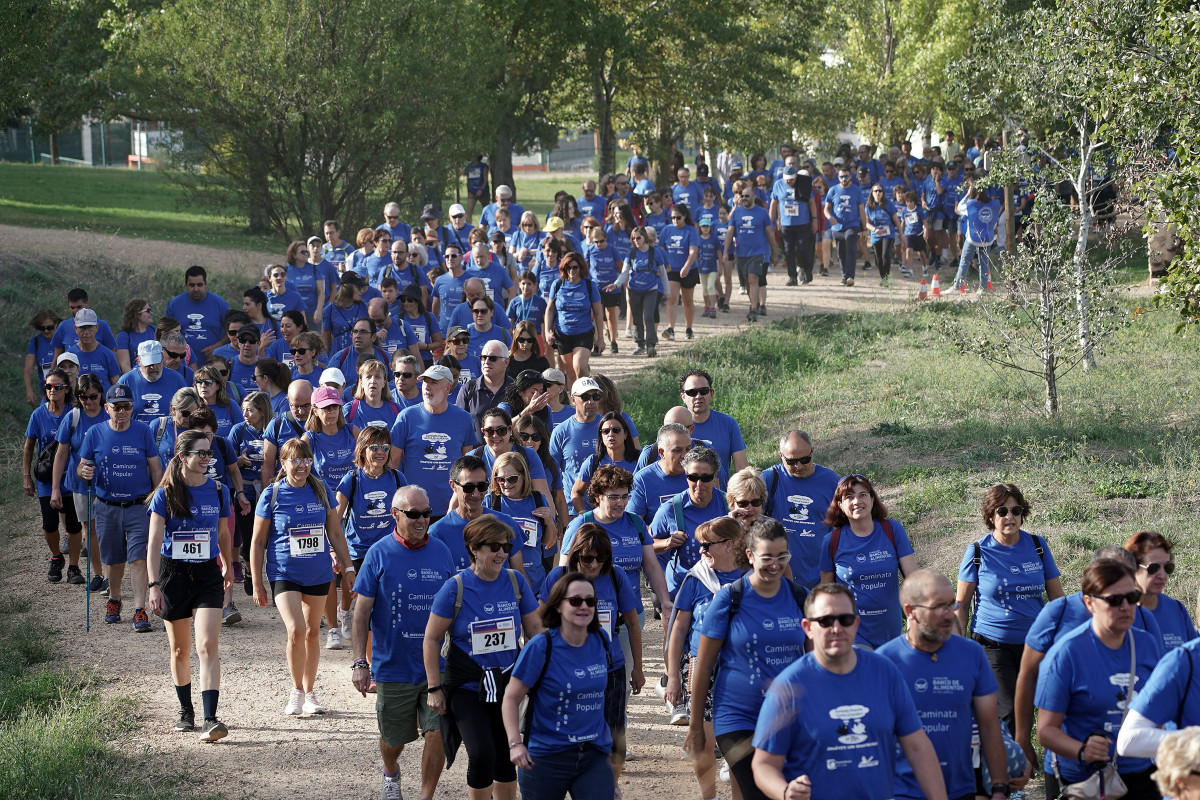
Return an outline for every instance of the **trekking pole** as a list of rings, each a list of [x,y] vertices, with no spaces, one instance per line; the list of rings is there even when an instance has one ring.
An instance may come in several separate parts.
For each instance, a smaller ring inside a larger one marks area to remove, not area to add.
[[[85,529],[86,542],[88,546],[87,555],[84,560],[87,562],[87,582],[85,586],[85,631],[90,632],[90,608],[91,580],[90,565],[91,547],[92,511],[93,489],[91,482],[88,483],[88,490]]]

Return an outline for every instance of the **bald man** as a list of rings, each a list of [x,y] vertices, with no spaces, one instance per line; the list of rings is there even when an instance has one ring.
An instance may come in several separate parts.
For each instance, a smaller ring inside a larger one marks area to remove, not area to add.
[[[300,437],[304,434],[306,422],[312,410],[311,399],[313,386],[308,380],[301,379],[291,382],[288,389],[289,411],[273,418],[264,432],[263,451],[262,485],[266,486],[274,479],[277,466],[277,455],[282,445],[291,439]]]
[[[971,749],[972,724],[978,724],[983,759],[991,779],[986,793],[994,799],[1006,800],[1012,790],[997,706],[998,686],[983,648],[978,643],[954,634],[956,602],[954,587],[944,575],[923,568],[907,575],[899,593],[907,625],[905,634],[884,644],[877,652],[899,667],[939,760],[948,798],[974,797],[975,779]],[[923,797],[909,762],[901,756],[896,763],[896,798]]]
[[[821,543],[830,531],[824,520],[839,480],[837,473],[815,462],[811,436],[803,430],[790,430],[781,437],[778,452],[779,462],[762,473],[767,493],[763,513],[779,521],[788,532],[791,566],[795,579],[805,587],[812,587],[819,582],[819,560]]]
[[[467,329],[473,322],[472,307],[475,301],[487,294],[486,284],[478,273],[468,272],[463,287],[464,300],[456,307],[450,316],[450,327],[459,326]],[[512,329],[512,323],[504,311],[504,306],[496,303],[492,319],[493,324],[508,330]]]

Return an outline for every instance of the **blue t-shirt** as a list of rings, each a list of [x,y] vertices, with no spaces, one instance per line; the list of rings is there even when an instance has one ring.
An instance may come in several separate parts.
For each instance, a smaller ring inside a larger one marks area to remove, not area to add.
[[[699,247],[699,235],[696,229],[689,225],[677,226],[673,224],[662,230],[659,239],[659,246],[665,251],[668,272],[679,272],[687,261],[691,247]]]
[[[241,467],[240,470],[244,483],[261,480],[261,474],[263,459],[264,436],[262,431],[257,430],[247,422],[243,421],[233,426],[228,437],[231,445],[239,455],[245,454],[252,464],[247,467]]]
[[[352,332],[354,325],[358,320],[369,316],[366,303],[361,300],[346,307],[340,307],[332,303],[326,303],[322,313],[322,330],[330,333],[331,339],[330,353],[337,353],[347,347],[352,347]]]
[[[728,586],[722,587],[708,605],[701,629],[702,636],[722,641],[713,684],[713,722],[716,736],[736,731],[753,730],[759,717],[759,709],[772,680],[803,655],[806,636],[801,627],[802,612],[790,588],[782,582],[774,596],[767,598],[760,595],[747,578],[738,612],[730,618],[731,594]]]
[[[77,344],[68,348],[66,352],[75,354],[79,361],[79,375],[94,374],[100,379],[102,386],[107,387],[117,381],[123,375],[114,352],[106,346],[98,344],[92,352],[84,352]]]
[[[208,478],[202,486],[187,487],[192,518],[175,517],[168,509],[164,488],[156,489],[150,499],[149,512],[165,518],[165,529],[160,555],[174,560],[198,563],[213,561],[220,553],[218,543],[218,528],[220,521],[230,516],[230,498],[228,488]]]
[[[356,398],[345,403],[343,407],[347,423],[351,424],[361,430],[367,427],[379,427],[390,430],[403,406],[399,405],[394,401],[383,401],[379,408],[372,408],[366,400]]]
[[[830,188],[825,200],[826,207],[832,207],[834,219],[831,227],[832,231],[861,227],[861,220],[858,208],[864,204],[866,199],[861,188],[853,184],[848,187],[843,187],[839,184]]]
[[[692,435],[694,440],[701,443],[717,452],[721,466],[719,476],[722,486],[728,485],[733,453],[747,450],[737,421],[731,416],[711,410],[708,419],[703,422],[695,422]]]
[[[131,371],[121,376],[117,383],[129,387],[134,397],[133,419],[149,424],[158,418],[168,414],[170,404],[177,391],[185,387],[183,376],[173,370],[163,370],[157,380],[152,382],[146,379],[135,365]]]
[[[316,586],[330,582],[334,576],[326,527],[327,509],[307,482],[299,488],[293,487],[283,478],[268,486],[264,486],[256,505],[255,516],[269,520],[266,548],[266,571],[268,581],[287,580],[302,586]]]
[[[898,521],[891,520],[895,541],[895,547],[885,534],[879,521],[875,521],[871,534],[864,537],[856,536],[847,525],[842,528],[837,551],[831,558],[830,549],[832,533],[826,536],[822,543],[819,568],[821,572],[835,572],[837,582],[846,585],[854,593],[861,621],[855,643],[865,644],[874,649],[900,634],[903,615],[898,595],[900,574],[899,559],[914,553],[905,529]]]
[[[51,339],[51,344],[54,349],[61,349],[65,351],[78,344],[79,340],[72,316],[59,323]],[[108,323],[104,320],[99,320],[96,335],[96,342],[113,350],[117,349],[117,342]]]
[[[942,205],[942,198],[946,193],[950,193],[948,184],[945,178],[935,180],[932,175],[928,175],[919,186],[918,191],[924,202],[928,214],[928,218],[932,220],[942,219],[945,215]],[[939,184],[944,191],[941,195],[936,191]]]
[[[95,469],[93,480],[96,496],[104,500],[116,502],[126,502],[149,493],[153,488],[147,463],[149,459],[158,457],[153,436],[149,427],[137,421],[131,421],[128,429],[119,432],[112,429],[111,425],[94,424],[88,429],[79,452],[79,459],[93,462]]]
[[[429,537],[420,548],[411,548],[386,532],[382,538],[367,551],[355,581],[354,592],[374,600],[371,615],[372,655],[371,672],[376,681],[420,684],[426,681],[423,654],[424,633],[434,597],[455,572],[450,554],[442,543]]]
[[[923,234],[923,223],[926,217],[925,211],[919,207],[914,207],[910,208],[906,205],[898,209],[898,214],[906,236],[914,236]]]
[[[452,493],[448,483],[450,467],[463,453],[465,448],[474,447],[476,440],[474,425],[469,413],[452,405],[438,415],[428,412],[422,403],[403,409],[390,430],[393,445],[404,450],[400,468],[409,480],[422,486],[428,492],[434,515],[446,513]]]
[[[645,227],[655,229],[656,233],[660,234],[670,223],[668,213],[665,209],[657,214],[646,212],[644,222]]]
[[[1149,679],[1134,700],[1130,710],[1140,713],[1158,727],[1173,721],[1179,729],[1200,724],[1200,676],[1200,653],[1196,653],[1200,645],[1200,641],[1193,640],[1184,645],[1168,650],[1159,662]]]
[[[660,506],[667,503],[676,495],[687,490],[688,486],[685,472],[673,476],[665,474],[660,464],[655,462],[635,472],[629,504],[627,510],[639,516],[648,524],[654,517]]]
[[[237,388],[243,397],[258,389],[254,377],[255,369],[259,359],[257,354],[253,354],[254,361],[247,365],[238,356],[230,360],[230,367],[229,384]]]
[[[52,414],[47,403],[42,403],[31,414],[25,433],[25,439],[33,439],[35,443],[33,456],[35,461],[40,454],[51,442],[56,440],[56,435],[64,418],[70,416],[72,411],[71,407],[64,404],[63,411],[57,415]],[[36,481],[37,497],[49,497],[52,493],[52,486],[50,482]]]
[[[344,425],[341,430],[333,434],[308,430],[305,434],[313,452],[313,471],[324,483],[331,505],[335,504],[334,499],[342,478],[355,470],[354,456],[356,440],[349,425]]]
[[[1141,609],[1148,610],[1157,623],[1162,634],[1161,639],[1164,652],[1181,646],[1187,642],[1197,638],[1197,631],[1187,610],[1182,603],[1164,594],[1160,594],[1158,604],[1155,609]]]
[[[608,574],[599,574],[593,583],[598,603],[596,607],[601,626],[608,642],[613,669],[623,668],[626,662],[617,632],[622,621],[620,616],[629,612],[642,612],[642,606],[638,584],[628,578],[622,569],[614,569]],[[556,566],[545,577],[538,592],[538,601],[546,602],[555,583],[569,570],[565,567]]]
[[[420,341],[415,332],[403,319],[392,319],[391,323],[387,328],[380,331],[381,335],[377,341],[377,348],[388,356],[388,360],[384,362],[385,366],[391,364],[391,358],[399,348],[407,349],[411,352],[415,352],[413,345]]]
[[[298,292],[286,288],[282,294],[266,293],[267,299],[267,314],[278,323],[285,312],[297,310],[305,312],[306,320],[313,319],[304,299]]]
[[[1063,636],[1047,655],[1040,667],[1034,701],[1037,708],[1064,714],[1063,731],[1081,741],[1092,732],[1105,731],[1115,743],[1122,723],[1123,706],[1137,694],[1137,685],[1145,686],[1162,654],[1159,640],[1139,628],[1130,628],[1121,646],[1114,651],[1103,644],[1093,631],[1090,623],[1085,623]],[[1064,783],[1074,783],[1085,779],[1091,770],[1088,766],[1072,758],[1057,755],[1058,769]],[[1148,770],[1152,765],[1151,759],[1117,756],[1112,745],[1108,757],[1116,757],[1118,771],[1124,773]],[[1129,687],[1131,657],[1129,636],[1134,636],[1136,647],[1135,686]],[[1052,754],[1048,749],[1045,755],[1045,771],[1050,774]]]
[[[637,516],[627,511],[621,518],[611,523],[600,524],[609,538],[612,548],[614,565],[624,571],[631,582],[636,586],[640,586],[643,563],[643,546],[652,545],[652,540],[645,526]],[[569,552],[579,528],[586,522],[596,522],[593,512],[585,512],[572,520],[567,527],[560,546],[560,552],[565,553]],[[638,610],[642,609],[640,593],[638,599]]]
[[[432,287],[430,302],[436,297],[439,302],[438,323],[443,331],[448,331],[452,312],[462,302],[464,285],[469,276],[466,272],[457,277],[447,272],[437,278]]]
[[[584,248],[584,256],[590,267],[590,277],[600,288],[614,283],[619,274],[618,256],[615,248],[608,243],[602,248],[587,243]]]
[[[1047,653],[1060,636],[1091,620],[1091,616],[1082,600],[1082,593],[1077,592],[1051,601],[1044,606],[1030,627],[1025,639],[1025,645],[1041,653]],[[1154,615],[1139,606],[1136,610],[1133,626],[1143,629],[1152,634],[1156,640],[1162,642],[1162,634]]]
[[[672,187],[671,194],[672,202],[677,205],[681,205],[688,206],[693,213],[702,205],[703,197],[703,189],[696,183],[689,182],[686,187],[677,183]]]
[[[64,469],[62,487],[62,494],[73,493],[86,493],[87,485],[79,479],[76,472],[83,440],[88,430],[95,425],[106,422],[109,418],[103,405],[95,417],[90,417],[81,408],[77,422],[73,422],[73,413],[68,412],[62,419],[56,432],[55,439],[62,446],[68,446],[70,450],[68,461]]]
[[[580,335],[595,329],[592,313],[592,304],[601,302],[600,293],[595,281],[587,278],[575,283],[559,280],[554,282],[551,287],[549,300],[554,303],[556,309],[555,320],[556,332],[570,336]]]
[[[719,255],[721,251],[722,243],[717,236],[711,234],[706,237],[701,235],[698,240],[699,250],[697,260],[697,265],[700,274],[709,274],[717,271]]]
[[[581,196],[576,199],[581,219],[593,217],[602,223],[606,216],[607,199],[597,193],[590,201],[585,196]]]
[[[781,227],[811,224],[811,219],[809,204],[809,197],[798,197],[796,185],[789,185],[783,180],[777,180],[773,185],[771,197],[777,202],[780,223]]]
[[[812,800],[889,800],[894,797],[896,740],[920,730],[922,724],[911,695],[898,668],[887,659],[873,652],[856,651],[856,667],[848,674],[835,674],[822,667],[811,653],[782,671],[767,693],[758,716],[753,743],[755,747],[785,758],[783,777],[789,781],[806,774],[812,783]]]
[[[595,469],[605,465],[613,465],[621,467],[632,475],[637,469],[636,461],[624,460],[614,460],[606,454],[602,455],[598,460],[595,453],[591,458],[584,461],[576,480],[581,481],[585,484],[590,484]],[[585,493],[584,500],[585,508],[592,508],[591,503]]]
[[[527,321],[533,324],[538,335],[541,335],[544,322],[545,312],[547,304],[545,298],[539,294],[535,294],[527,300],[519,295],[511,300],[507,308],[507,315],[514,325],[522,321]]]
[[[579,422],[572,409],[570,416],[554,427],[549,445],[551,456],[562,471],[564,486],[573,486],[584,462],[596,451],[599,425],[601,417],[597,414],[590,422]]]
[[[819,583],[819,569],[821,546],[830,529],[824,522],[826,512],[831,502],[839,479],[836,473],[818,464],[810,476],[800,479],[792,477],[782,465],[776,465],[762,474],[768,491],[765,513],[780,522],[788,534],[790,563],[795,579],[803,586],[810,587]]]
[[[46,374],[54,368],[54,346],[52,340],[39,333],[30,338],[26,351],[27,355],[33,356],[37,373],[35,376],[36,380],[44,382]]]
[[[432,537],[442,542],[449,549],[457,571],[469,570],[470,558],[464,539],[464,530],[468,523],[457,511],[450,511],[441,519],[432,525],[429,530]],[[493,511],[485,506],[483,514],[490,514],[514,531],[514,537],[518,536],[520,528],[516,521],[503,512]],[[513,559],[521,553],[521,548],[513,547],[508,563],[511,567]]]
[[[714,594],[705,583],[689,572],[682,582],[674,601],[676,611],[692,613],[688,637],[688,655],[693,657],[697,656],[705,611],[712,601]],[[728,572],[714,571],[720,585],[725,586],[735,581],[745,573],[742,569],[736,569]]]
[[[497,262],[489,259],[485,267],[481,270],[473,262],[466,270],[465,276],[479,278],[484,284],[485,290],[491,294],[496,309],[503,309],[505,302],[505,291],[514,285],[512,279],[507,270]]]
[[[573,646],[561,637],[561,628],[553,628],[545,634],[533,637],[521,652],[512,675],[527,686],[537,685],[532,696],[532,718],[528,746],[529,753],[534,758],[589,745],[606,754],[612,751],[612,737],[604,714],[609,667],[608,647],[604,635],[589,633],[581,646]],[[549,643],[550,653],[545,652]]]
[[[453,619],[449,632],[451,642],[469,655],[476,664],[483,669],[512,667],[518,655],[518,639],[522,634],[522,617],[537,610],[537,598],[523,575],[515,573],[519,598],[513,590],[512,578],[503,569],[492,581],[485,581],[472,570],[466,569],[446,581],[434,597],[431,613],[446,619]],[[461,608],[455,617],[454,609],[458,579],[463,585]],[[474,690],[478,688],[478,681],[461,684],[463,689]]]
[[[714,487],[710,502],[704,507],[694,506],[689,492],[685,491],[675,496],[681,500],[683,523],[683,531],[686,535],[685,543],[680,547],[658,554],[659,561],[663,565],[668,589],[673,597],[686,572],[696,564],[700,557],[699,541],[695,537],[695,532],[702,523],[727,515],[728,509],[725,494]],[[650,535],[656,539],[668,539],[675,530],[681,530],[678,524],[674,498],[660,505],[649,526]]]
[[[180,321],[181,331],[191,349],[191,355],[194,362],[202,365],[207,359],[202,349],[226,339],[223,321],[229,310],[228,305],[224,299],[212,292],[208,292],[202,301],[196,302],[186,293],[177,296],[167,303],[165,315]]]
[[[656,291],[666,291],[666,287],[662,285],[659,268],[667,266],[666,258],[660,248],[654,247],[644,251],[638,248],[632,248],[627,257],[629,261],[631,274],[628,281],[628,286],[631,291],[641,292]]]
[[[318,271],[313,264],[306,263],[301,266],[290,265],[287,271],[287,276],[285,286],[287,290],[295,292],[300,295],[303,300],[306,319],[313,320],[318,309],[317,305],[318,297],[318,281],[323,281],[323,277]],[[327,294],[324,300],[328,303],[331,299]]]
[[[401,473],[386,469],[377,477],[372,477],[359,467],[346,473],[338,484],[336,492],[346,497],[349,502],[350,514],[344,525],[344,532],[351,555],[355,559],[363,557],[371,546],[394,529],[394,521],[390,513],[392,499],[396,491],[407,483]]]
[[[978,244],[990,244],[995,238],[996,227],[999,221],[1002,209],[1000,202],[994,199],[987,202],[972,199],[966,201],[966,229],[965,233],[968,241]]]
[[[542,560],[545,554],[542,543],[544,539],[544,522],[532,513],[538,507],[533,494],[523,499],[513,500],[501,494],[497,511],[511,519],[514,533],[520,544],[513,549],[521,552],[525,574],[532,586],[541,586],[546,575]],[[497,495],[489,495],[485,500],[485,511],[493,514],[492,507]],[[534,493],[541,498],[543,508],[549,504],[541,493]]]
[[[895,239],[896,230],[893,218],[893,205],[886,200],[884,205],[864,209],[869,224],[875,228],[870,234],[870,242],[873,244],[884,239]]]
[[[970,630],[996,641],[1013,644],[1022,644],[1029,629],[1044,604],[1042,598],[1046,582],[1061,575],[1048,548],[1042,538],[1044,557],[1039,556],[1032,536],[1021,530],[1017,543],[1011,546],[1001,544],[991,532],[975,542],[979,547],[982,565],[977,568],[974,563],[975,545],[968,546],[960,564],[958,580],[978,584],[973,617]]]
[[[971,752],[972,730],[975,720],[973,699],[998,692],[998,685],[982,647],[974,641],[958,636],[951,636],[936,653],[937,660],[911,646],[905,637],[897,637],[881,647],[877,653],[897,666],[910,689],[926,732],[934,746],[944,778],[948,797],[962,797],[974,793],[975,781]],[[897,744],[896,751],[896,797],[906,800],[925,800],[911,766]]]
[[[740,205],[730,212],[729,224],[735,238],[733,247],[737,257],[761,256],[767,259],[772,251],[768,239],[768,231],[773,231],[773,225],[767,210],[757,205],[748,209]]]
[[[243,413],[239,405],[231,402],[228,406],[214,405],[206,405],[215,415],[217,422],[216,434],[226,438],[230,437],[234,425],[244,421]],[[283,397],[286,411],[286,393],[281,393]],[[275,404],[273,398],[272,400],[273,407]],[[279,413],[276,407],[275,412]]]
[[[157,328],[150,324],[143,332],[121,330],[117,333],[115,347],[111,347],[114,351],[125,350],[130,354],[131,365],[135,359],[138,347],[142,342],[155,340]]]

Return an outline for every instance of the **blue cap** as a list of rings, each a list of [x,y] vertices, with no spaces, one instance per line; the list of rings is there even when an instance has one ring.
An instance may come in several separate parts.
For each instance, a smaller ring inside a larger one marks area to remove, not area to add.
[[[134,399],[132,391],[128,386],[121,384],[113,384],[107,391],[105,397],[106,403],[128,402],[132,403]]]
[[[798,175],[798,170],[793,166],[788,166],[783,169],[782,173],[784,177],[794,177]]]
[[[744,169],[743,163],[739,161],[734,161],[731,166],[731,169]]]

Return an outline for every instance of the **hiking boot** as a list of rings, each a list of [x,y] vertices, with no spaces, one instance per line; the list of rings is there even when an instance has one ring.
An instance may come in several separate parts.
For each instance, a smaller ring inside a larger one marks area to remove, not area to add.
[[[133,630],[138,633],[152,632],[152,627],[144,608],[136,608],[133,619]]]
[[[121,609],[122,605],[121,600],[111,598],[106,602],[104,622],[107,624],[115,624],[121,622]]]
[[[50,557],[49,568],[47,575],[47,580],[52,583],[57,583],[61,581],[63,576],[63,571],[65,564],[65,557],[62,554]]]
[[[225,725],[215,718],[204,720],[200,741],[205,742],[215,742],[228,735],[228,730]]]
[[[178,732],[186,732],[191,731],[195,728],[194,715],[194,709],[190,708],[185,708],[180,711],[179,717],[174,726],[174,730]]]
[[[67,578],[66,580],[68,584],[78,585],[85,584],[86,580],[81,571],[77,565],[70,565],[67,569]]]

